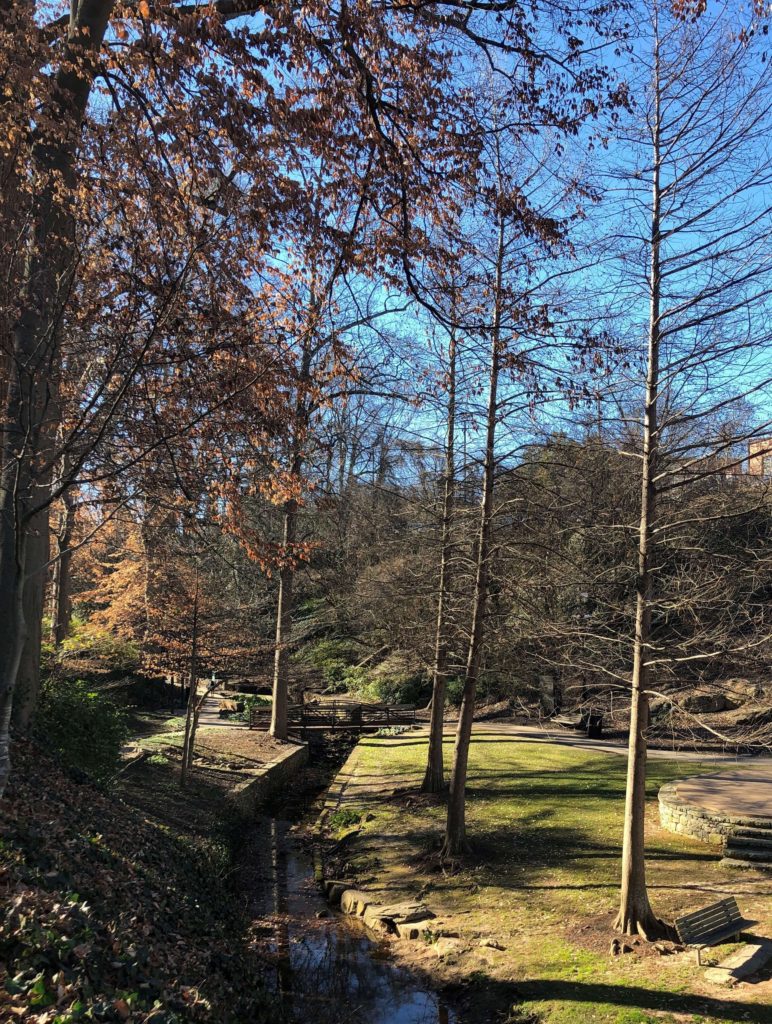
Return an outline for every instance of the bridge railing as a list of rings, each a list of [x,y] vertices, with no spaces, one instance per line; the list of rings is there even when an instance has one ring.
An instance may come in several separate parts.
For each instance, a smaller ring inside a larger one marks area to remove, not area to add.
[[[413,725],[416,721],[416,709],[414,705],[400,704],[368,704],[342,700],[335,701],[290,705],[288,709],[288,726],[290,731],[304,731],[310,729],[334,731],[338,730],[359,731],[402,725]],[[271,713],[270,708],[255,707],[250,710],[249,729],[267,729],[270,723]]]

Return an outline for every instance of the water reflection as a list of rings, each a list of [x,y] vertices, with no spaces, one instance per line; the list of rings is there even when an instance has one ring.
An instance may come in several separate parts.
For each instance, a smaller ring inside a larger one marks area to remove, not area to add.
[[[327,908],[314,883],[311,860],[289,832],[289,824],[269,818],[258,822],[244,852],[243,862],[247,867],[246,886],[251,895],[251,911],[256,918],[270,918],[272,928],[263,948],[273,967],[272,981],[289,1021],[319,1024],[461,1024],[453,1012],[432,992],[420,987],[413,976],[388,960],[388,944],[372,939],[361,921],[338,915],[320,919],[315,916]]]

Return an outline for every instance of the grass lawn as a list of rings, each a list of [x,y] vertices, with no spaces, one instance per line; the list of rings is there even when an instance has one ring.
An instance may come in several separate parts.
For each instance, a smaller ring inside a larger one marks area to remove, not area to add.
[[[342,844],[342,857],[367,887],[388,892],[389,901],[420,892],[439,918],[434,932],[458,933],[458,946],[439,959],[429,933],[424,942],[394,944],[399,956],[448,982],[471,981],[481,1002],[515,1004],[511,1021],[542,1021],[558,1024],[593,1021],[609,1024],[733,1021],[772,1022],[770,980],[728,988],[707,984],[691,952],[662,956],[644,942],[630,939],[631,951],[616,958],[608,953],[616,907],[625,780],[625,758],[550,744],[521,742],[492,725],[477,730],[471,747],[467,823],[474,854],[464,872],[444,876],[433,857],[444,823],[443,803],[410,791],[420,779],[426,754],[426,738],[414,733],[360,741],[342,806],[367,808],[360,831]],[[762,872],[721,869],[716,853],[703,844],[667,832],[659,827],[656,794],[663,782],[710,769],[691,762],[653,761],[649,762],[648,874],[655,911],[668,919],[734,893],[745,915],[762,923],[754,933],[767,936],[772,919],[772,878]],[[445,758],[450,762],[452,742],[448,738]],[[494,939],[503,950],[480,944]],[[711,951],[717,961],[727,950]]]

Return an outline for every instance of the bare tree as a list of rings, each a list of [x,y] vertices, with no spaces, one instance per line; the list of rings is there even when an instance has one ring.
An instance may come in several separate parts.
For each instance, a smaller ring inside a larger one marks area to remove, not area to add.
[[[450,585],[452,550],[452,534],[454,523],[456,476],[456,451],[455,447],[457,364],[457,328],[453,324],[449,330],[447,360],[447,425],[444,468],[442,479],[442,503],[436,623],[430,725],[426,769],[421,789],[426,792],[440,792],[445,790],[443,747],[444,721],[448,668],[447,605]]]
[[[650,938],[668,930],[651,909],[646,885],[644,832],[646,744],[654,672],[667,663],[713,656],[704,634],[687,655],[675,637],[659,636],[653,622],[669,604],[662,590],[660,544],[675,537],[693,515],[670,500],[675,493],[708,476],[730,472],[741,435],[717,437],[710,433],[711,416],[736,398],[768,394],[772,378],[760,355],[770,343],[769,301],[772,285],[767,249],[772,212],[767,196],[770,183],[768,140],[769,75],[755,60],[732,12],[709,22],[686,24],[654,6],[648,33],[634,48],[634,64],[648,78],[639,111],[640,132],[625,132],[618,143],[629,146],[638,163],[627,171],[628,211],[642,247],[625,261],[626,279],[621,279],[621,296],[631,309],[639,309],[645,295],[648,305],[642,430],[640,440],[641,481],[627,786],[623,838],[621,897],[617,929]],[[648,267],[645,282],[632,269],[644,253]],[[769,428],[758,418],[750,436]],[[643,183],[648,182],[649,199],[644,206]],[[688,430],[701,421],[707,429]],[[640,325],[628,319],[631,332]]]
[[[498,413],[498,392],[502,353],[501,336],[505,247],[505,221],[503,209],[497,211],[497,232],[492,299],[491,338],[482,489],[474,589],[472,600],[470,636],[462,698],[457,727],[449,795],[445,839],[441,855],[446,858],[458,858],[467,848],[465,821],[467,770],[478,680],[483,651],[484,623],[488,599],[489,562],[493,515],[493,489],[496,464],[495,455],[496,428]]]

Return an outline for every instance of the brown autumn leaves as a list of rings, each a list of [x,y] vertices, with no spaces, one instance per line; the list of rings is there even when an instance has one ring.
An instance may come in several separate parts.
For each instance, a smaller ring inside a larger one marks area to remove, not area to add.
[[[569,7],[541,11],[515,3],[221,3],[201,7],[167,2],[117,5],[109,0],[83,0],[67,14],[55,4],[0,5],[1,161],[0,242],[4,266],[0,297],[3,453],[0,468],[0,706],[0,762],[8,775],[7,728],[20,664],[32,660],[19,701],[34,709],[37,644],[33,623],[50,554],[44,542],[50,507],[74,489],[110,509],[134,500],[172,519],[182,535],[199,514],[240,532],[239,503],[257,490],[283,503],[294,491],[282,447],[303,393],[317,394],[320,381],[302,373],[299,353],[335,300],[334,284],[343,279],[370,279],[391,290],[418,289],[416,269],[443,258],[433,239],[483,179],[483,131],[474,117],[474,71],[481,61],[500,65],[500,101],[525,135],[545,124],[567,133],[611,98],[604,66],[582,54]],[[325,380],[357,376],[343,344],[332,339],[319,373]],[[244,536],[251,553],[263,562],[296,555]],[[584,17],[584,33],[596,36],[610,11],[595,9]],[[524,206],[523,222],[539,230]]]

